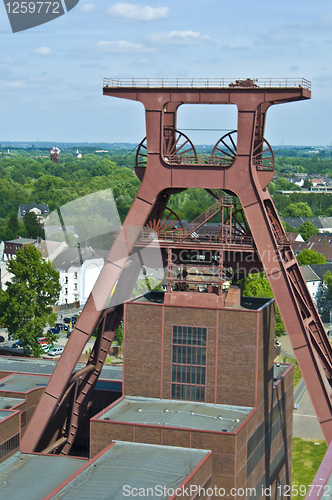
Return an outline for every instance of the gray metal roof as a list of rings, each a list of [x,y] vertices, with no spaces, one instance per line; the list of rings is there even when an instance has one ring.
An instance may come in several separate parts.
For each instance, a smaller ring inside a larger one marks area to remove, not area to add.
[[[85,462],[80,459],[60,456],[48,456],[23,454],[19,452],[0,464],[0,498],[14,500],[40,500],[44,499],[46,495],[53,491],[56,487],[79,469]]]
[[[0,409],[0,421],[8,417],[12,414],[13,414],[13,411],[7,411]]]
[[[314,272],[318,275],[321,280],[323,279],[324,274],[328,271],[332,272],[332,264],[328,264],[313,264],[310,266]]]
[[[47,360],[32,358],[20,358],[4,356],[0,356],[0,371],[14,373],[12,372],[21,373],[47,375],[52,374],[57,363],[55,360]],[[104,365],[99,379],[108,380],[115,380],[122,381],[122,365]],[[84,367],[86,363],[78,363],[76,366],[76,370]]]
[[[4,391],[19,392],[25,393],[34,389],[46,386],[49,380],[49,377],[43,376],[36,376],[32,375],[30,376],[19,374],[13,374],[6,378],[0,380],[0,391]]]
[[[106,420],[142,424],[207,430],[219,432],[234,432],[240,424],[249,414],[253,408],[249,407],[223,405],[185,401],[132,397],[126,396],[123,400],[100,416],[98,420]]]
[[[6,409],[10,409],[15,406],[25,401],[25,399],[14,398],[8,397],[0,397],[0,410]]]
[[[315,271],[313,271],[312,266],[308,265],[302,265],[300,267],[303,277],[306,282],[315,281],[321,281],[320,277],[317,275]]]
[[[153,496],[163,499],[169,498],[169,492],[179,487],[206,455],[209,450],[202,450],[134,443],[117,442],[91,465],[82,472],[58,493],[53,496],[51,500],[89,500],[93,499],[102,500],[123,500],[124,494],[135,488],[143,488],[146,493],[148,488],[152,488],[149,497],[153,491]],[[156,488],[159,484],[165,490],[166,496],[162,488],[159,495]]]
[[[289,368],[290,364],[285,364],[275,363],[273,369],[273,381],[275,382],[282,378],[287,369]]]

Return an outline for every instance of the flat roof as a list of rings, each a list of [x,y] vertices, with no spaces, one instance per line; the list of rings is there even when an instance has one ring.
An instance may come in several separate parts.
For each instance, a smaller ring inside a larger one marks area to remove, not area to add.
[[[19,358],[7,356],[0,356],[0,371],[21,373],[47,375],[51,375],[55,368],[57,361],[53,360],[48,360],[33,358]],[[104,363],[99,379],[108,380],[115,380],[122,381],[122,365],[105,365]],[[75,369],[77,370],[84,367],[86,363],[77,363]]]
[[[32,375],[27,376],[22,374],[13,374],[5,378],[0,380],[0,391],[4,391],[19,392],[25,393],[30,391],[33,389],[42,388],[46,387],[49,380],[49,377],[37,375],[36,376]]]
[[[148,488],[155,489],[157,485],[165,486],[166,494],[152,495],[164,500],[172,496],[166,493],[168,489],[175,489],[181,485],[188,476],[208,454],[209,450],[202,450],[145,444],[116,441],[114,445],[70,482],[58,493],[51,497],[54,500],[66,500],[121,499],[134,488],[143,488],[146,492]]]
[[[18,452],[11,457],[0,464],[0,498],[14,500],[42,500],[59,485],[79,469],[85,461],[80,459],[55,455],[51,456],[23,454]]]
[[[273,369],[273,382],[276,382],[283,377],[283,376],[286,371],[290,366],[290,364],[276,363],[275,362]]]
[[[268,298],[245,297],[241,297],[240,307],[236,309],[240,309],[259,310],[274,299]],[[156,303],[163,304],[165,292],[161,291],[150,291],[142,295],[137,297],[129,300],[128,302],[135,303]],[[192,292],[191,293],[207,295],[205,292]],[[203,304],[202,308],[206,307]],[[228,310],[230,308],[224,308]]]
[[[12,411],[8,411],[1,409],[0,410],[0,421],[6,418],[15,412]]]
[[[25,402],[25,399],[14,398],[8,397],[0,397],[0,410],[10,409],[14,406],[18,405],[20,403]]]
[[[115,422],[121,422],[192,429],[206,430],[218,432],[234,432],[254,408],[250,407],[235,406],[185,401],[135,397],[125,396],[125,398],[117,404],[98,417],[99,420],[109,420]]]

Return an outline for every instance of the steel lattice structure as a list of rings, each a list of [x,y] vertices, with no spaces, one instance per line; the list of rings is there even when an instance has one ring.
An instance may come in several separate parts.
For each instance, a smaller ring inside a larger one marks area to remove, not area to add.
[[[22,440],[21,450],[25,452],[46,450],[65,454],[69,453],[79,424],[122,316],[122,299],[120,288],[132,289],[136,281],[140,266],[132,263],[129,256],[140,237],[142,227],[159,228],[171,194],[189,188],[202,188],[211,192],[219,203],[216,191],[238,196],[245,214],[248,226],[242,236],[254,241],[247,243],[246,251],[257,252],[270,283],[310,396],[327,443],[332,441],[332,409],[329,386],[332,382],[332,349],[322,323],[308,290],[267,188],[274,175],[273,152],[264,138],[266,112],[271,105],[307,99],[311,98],[311,84],[306,80],[247,79],[241,80],[106,80],[104,82],[104,95],[142,102],[145,108],[146,124],[146,138],[141,142],[137,157],[136,173],[142,182],[136,197],[105,263],[104,267],[75,327]],[[190,140],[176,128],[177,109],[183,103],[202,104],[236,104],[238,112],[238,125],[236,133],[227,134],[218,141],[209,160],[201,164]],[[98,334],[94,349],[85,368],[74,373],[75,364],[96,327]],[[181,234],[173,231],[174,243],[187,245],[185,227]],[[117,306],[111,307],[107,305],[112,292],[117,295]],[[234,242],[223,239],[223,251],[227,251]],[[192,228],[202,224],[198,219]],[[233,235],[244,231],[237,229]]]

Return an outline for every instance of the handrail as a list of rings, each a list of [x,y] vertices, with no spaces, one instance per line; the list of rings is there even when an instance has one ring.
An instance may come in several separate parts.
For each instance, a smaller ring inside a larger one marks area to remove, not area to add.
[[[311,91],[311,82],[303,78],[257,78],[253,79],[247,78],[243,79],[235,78],[223,78],[221,79],[215,78],[130,78],[103,78],[103,88],[234,88],[238,89],[259,88],[303,88]]]

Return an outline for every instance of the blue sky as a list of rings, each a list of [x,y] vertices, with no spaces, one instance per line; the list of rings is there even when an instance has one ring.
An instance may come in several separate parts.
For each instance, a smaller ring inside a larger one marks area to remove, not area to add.
[[[165,0],[122,2],[99,0],[92,2],[81,0],[78,5],[62,17],[36,28],[12,34],[4,5],[0,4],[0,143],[6,141],[129,142],[138,143],[145,135],[143,106],[139,103],[102,96],[103,77],[150,77],[265,78],[303,77],[312,81],[312,100],[273,106],[268,112],[265,137],[273,145],[332,145],[332,5],[328,1],[307,2],[278,0],[224,2],[220,0],[188,1]],[[187,106],[180,109],[178,128],[209,128],[236,129],[236,114],[232,107]],[[214,143],[221,134],[200,132],[187,133],[197,143]]]

